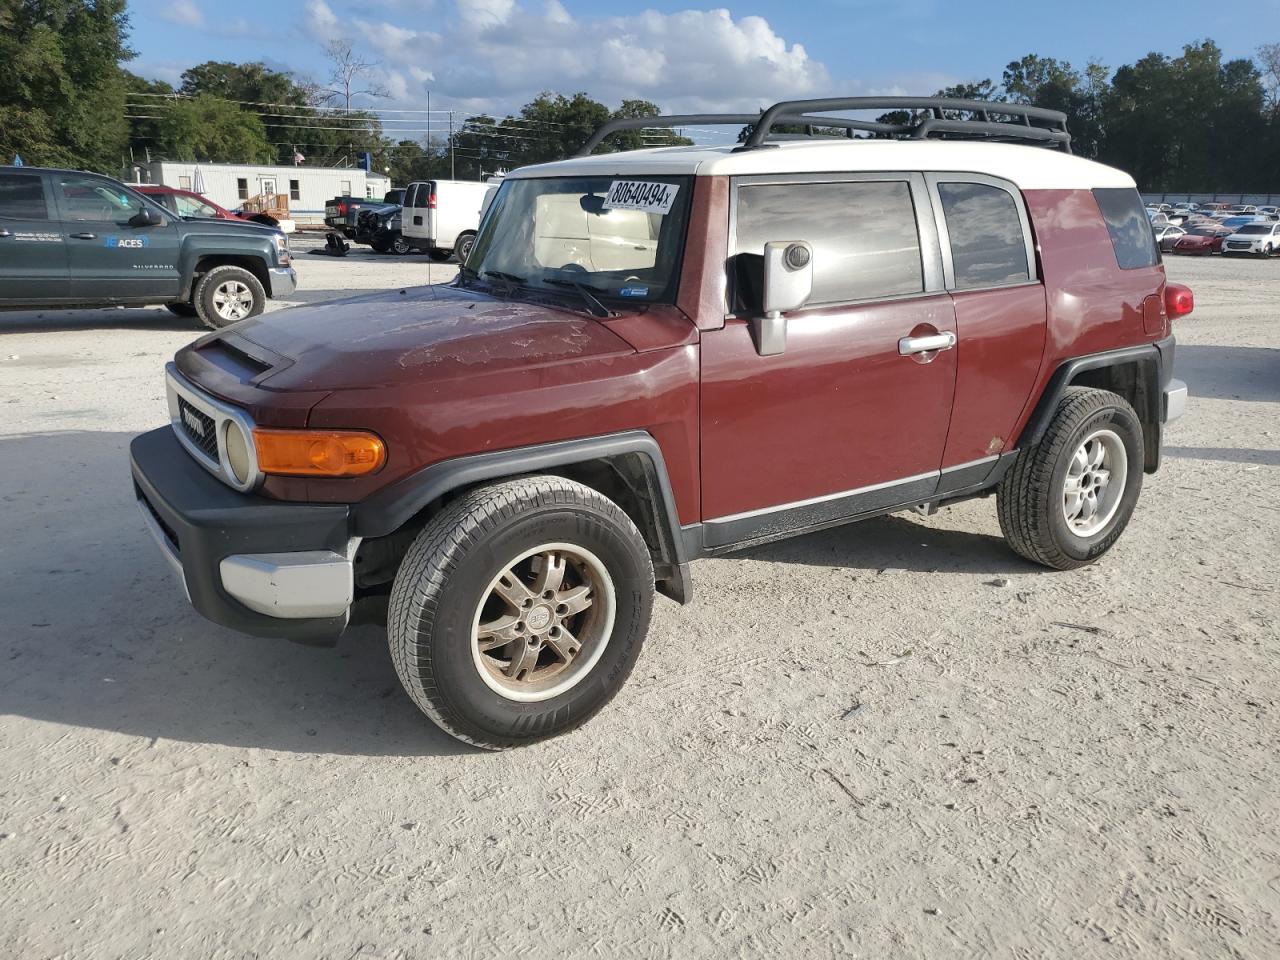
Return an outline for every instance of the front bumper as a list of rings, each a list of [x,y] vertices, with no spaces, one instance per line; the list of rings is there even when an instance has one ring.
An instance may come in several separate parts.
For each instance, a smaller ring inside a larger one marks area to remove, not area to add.
[[[268,272],[270,281],[270,294],[272,298],[278,299],[286,297],[294,292],[297,287],[296,272],[292,266],[269,268]]]
[[[211,621],[251,635],[318,643],[335,640],[347,625],[354,594],[353,562],[356,542],[349,534],[349,507],[344,504],[289,504],[231,490],[193,460],[168,426],[135,437],[130,448],[133,482],[144,522],[180,581],[193,607]]]

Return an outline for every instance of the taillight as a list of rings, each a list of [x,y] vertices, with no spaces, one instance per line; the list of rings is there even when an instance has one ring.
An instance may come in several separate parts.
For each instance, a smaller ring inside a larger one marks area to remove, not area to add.
[[[428,201],[428,207],[431,209],[437,209],[437,198],[433,191],[429,196]]]
[[[345,216],[347,213],[347,205],[340,202],[337,206],[337,211],[340,216]]]
[[[1166,283],[1164,290],[1164,300],[1166,313],[1170,320],[1188,315],[1194,310],[1194,296],[1192,290],[1187,286],[1176,283]]]

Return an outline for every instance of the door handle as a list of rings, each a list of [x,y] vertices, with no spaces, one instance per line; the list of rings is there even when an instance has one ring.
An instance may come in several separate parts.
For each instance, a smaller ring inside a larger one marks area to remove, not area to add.
[[[905,356],[950,349],[955,346],[957,339],[955,332],[948,331],[936,334],[914,337],[906,337],[899,340],[898,349],[900,355]]]
[[[81,233],[74,233],[70,234],[70,237],[75,239],[90,240],[96,239],[96,234],[89,232],[83,232]]]

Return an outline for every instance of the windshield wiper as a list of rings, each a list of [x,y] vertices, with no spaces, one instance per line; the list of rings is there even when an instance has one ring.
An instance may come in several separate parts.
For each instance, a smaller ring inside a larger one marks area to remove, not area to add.
[[[595,296],[593,292],[607,293],[607,291],[589,286],[578,281],[564,278],[544,277],[541,282],[548,285],[571,287],[579,293],[588,307],[588,311],[597,318],[606,318],[612,316],[612,312]]]
[[[492,270],[485,270],[482,275],[484,276],[519,285],[526,285],[527,281],[523,278],[513,274]]]

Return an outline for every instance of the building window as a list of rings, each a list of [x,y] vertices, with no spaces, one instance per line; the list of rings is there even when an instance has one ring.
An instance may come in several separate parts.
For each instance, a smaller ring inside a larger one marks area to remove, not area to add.
[[[290,196],[291,200],[298,201],[301,199],[300,194],[300,182],[297,180],[289,180]]]
[[[351,196],[351,181],[347,180],[340,182],[340,196]]]
[[[191,190],[191,176],[179,176],[179,188],[185,190]]]
[[[240,200],[245,200],[249,198],[248,189],[248,182],[246,178],[237,178],[237,195]]]

